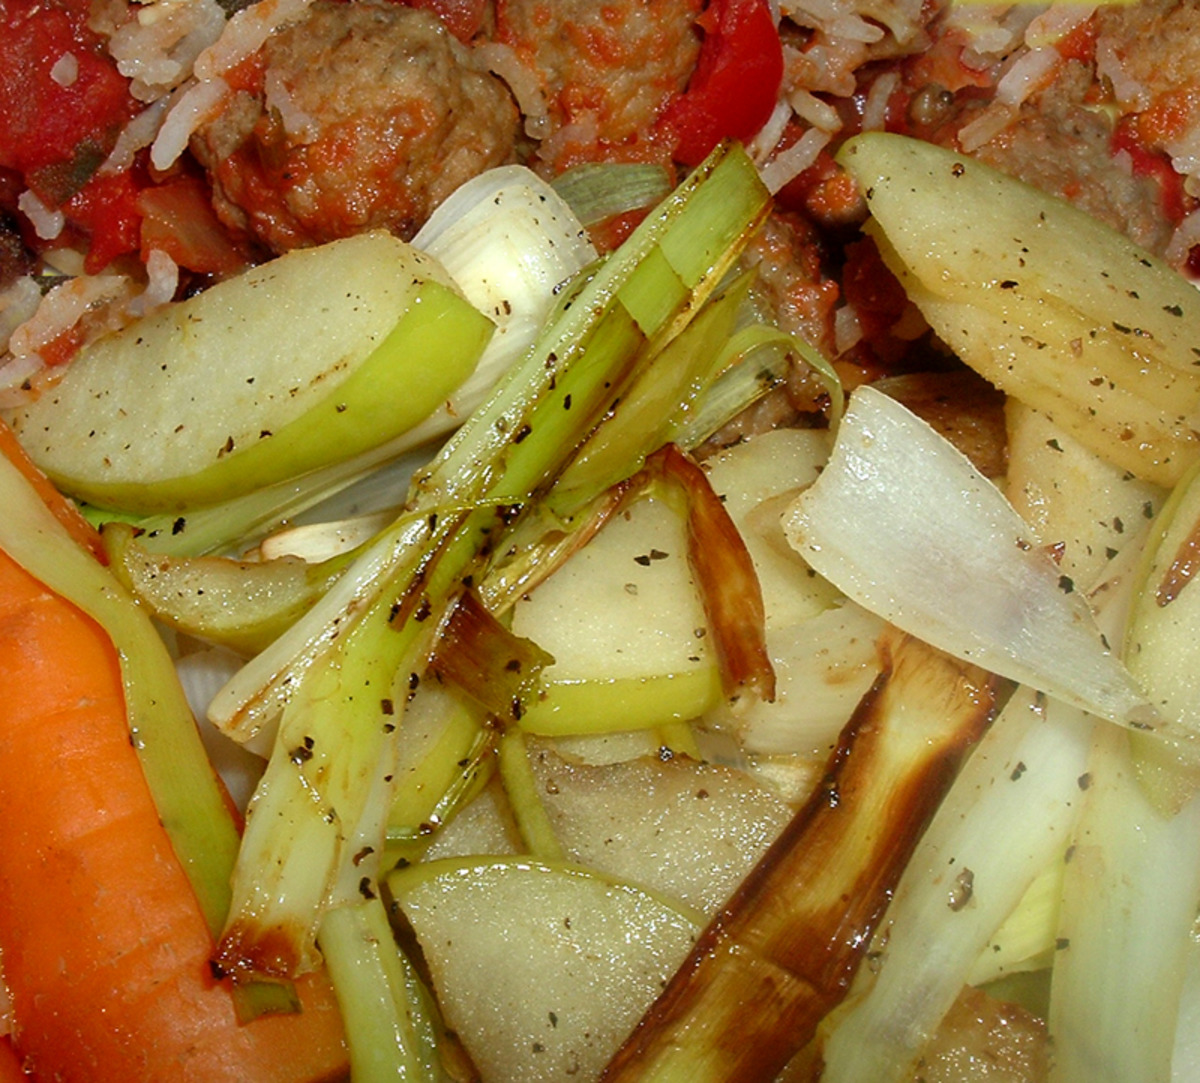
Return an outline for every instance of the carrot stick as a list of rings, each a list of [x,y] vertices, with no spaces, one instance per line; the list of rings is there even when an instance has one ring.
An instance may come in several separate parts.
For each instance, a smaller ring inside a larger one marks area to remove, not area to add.
[[[313,1081],[340,1078],[347,1068],[340,1018],[326,981],[317,976],[298,983],[304,1012],[263,1018],[239,1027],[229,987],[214,980],[209,964],[213,938],[158,815],[129,736],[118,656],[103,629],[0,552],[0,793],[7,835],[0,851],[0,958],[12,1002],[15,1049],[34,1078],[95,1083]]]
[[[84,518],[75,505],[60,492],[31,459],[7,423],[0,419],[0,453],[12,463],[32,486],[58,521],[81,546],[91,552],[101,563],[108,564],[107,556],[98,531]]]
[[[0,1083],[30,1083],[30,1079],[25,1073],[20,1060],[13,1047],[10,1039],[6,1036],[0,1038]]]

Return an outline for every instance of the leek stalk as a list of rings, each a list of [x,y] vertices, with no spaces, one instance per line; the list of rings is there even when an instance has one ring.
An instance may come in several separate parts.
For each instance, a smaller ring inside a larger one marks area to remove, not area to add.
[[[966,751],[990,721],[1000,693],[992,677],[898,633],[887,646],[892,661],[843,732],[823,781],[698,940],[690,956],[607,1067],[603,1083],[754,1083],[775,1077],[813,1035],[819,1023],[845,996],[895,884]]]
[[[501,776],[518,829],[530,855],[537,860],[546,862],[563,861],[564,853],[540,798],[528,755],[524,732],[514,728],[504,734],[499,743],[499,767]]]
[[[1089,770],[1079,783],[1086,788],[1085,806],[1073,839],[1065,872],[1052,978],[1048,1025],[1054,1046],[1055,1080],[1064,1083],[1149,1083],[1171,1079],[1171,1058],[1200,885],[1200,798],[1194,797],[1175,814],[1163,814],[1148,801],[1131,770],[1128,735],[1111,727],[1097,727]]]
[[[0,518],[0,546],[49,589],[61,595],[99,623],[110,636],[120,659],[132,741],[171,843],[195,891],[205,919],[216,934],[223,925],[229,904],[228,878],[238,848],[238,834],[218,780],[212,770],[166,647],[146,614],[103,566],[71,540],[12,464],[0,456],[0,503],[6,510]]]
[[[360,906],[331,909],[320,926],[329,974],[345,1021],[354,1083],[389,1083],[398,1079],[412,1083],[437,1083],[448,1078],[440,1063],[432,999],[410,962],[398,948],[382,901],[375,899]]]
[[[477,707],[451,691],[426,682],[408,704],[399,736],[400,743],[393,799],[389,811],[387,833],[389,860],[415,862],[429,845],[437,829],[446,823],[485,786],[494,772],[497,729],[484,725]]]
[[[865,993],[837,1023],[823,1049],[827,1083],[898,1083],[904,1079],[958,995],[976,957],[1043,867],[1061,855],[1062,841],[1073,828],[1079,804],[1079,780],[1086,772],[1093,723],[1080,712],[1052,700],[1044,703],[1029,690],[1020,690],[1003,710],[948,793],[900,881],[880,938],[881,952],[869,974],[862,970],[856,993]]]
[[[217,958],[221,967],[241,974],[289,974],[316,964],[313,940],[325,912],[372,890],[382,849],[395,753],[395,733],[407,689],[420,679],[438,626],[465,585],[482,574],[488,558],[530,499],[549,488],[572,454],[643,366],[655,360],[717,283],[765,212],[768,200],[744,151],[723,147],[607,262],[549,326],[537,345],[413,483],[409,512],[347,572],[348,596],[331,591],[333,615],[320,604],[287,634],[282,651],[266,650],[246,667],[235,693],[216,705],[216,720],[236,723],[256,699],[267,703],[259,724],[283,707],[271,760],[251,807],[234,878],[233,905]],[[299,641],[299,657],[286,652]]]

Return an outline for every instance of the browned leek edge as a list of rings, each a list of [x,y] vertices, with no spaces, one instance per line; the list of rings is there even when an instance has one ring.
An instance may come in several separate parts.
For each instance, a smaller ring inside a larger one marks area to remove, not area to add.
[[[997,678],[894,630],[880,644],[885,667],[843,731],[822,782],[724,908],[701,934],[688,958],[611,1061],[601,1078],[606,1083],[656,1080],[695,1083],[757,1083],[774,1078],[812,1038],[821,1019],[843,999],[883,915],[896,882],[968,750],[991,722],[1008,690]]]

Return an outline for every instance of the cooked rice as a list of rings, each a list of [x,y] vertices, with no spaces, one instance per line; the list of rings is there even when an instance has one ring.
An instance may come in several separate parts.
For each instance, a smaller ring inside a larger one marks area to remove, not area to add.
[[[100,173],[121,173],[132,167],[138,151],[152,145],[161,127],[171,101],[170,97],[163,97],[148,106],[123,128],[111,152],[100,168]]]
[[[214,117],[232,91],[220,76],[206,80],[187,84],[177,90],[169,101],[165,116],[151,145],[150,160],[155,169],[166,170],[181,156],[186,149],[192,133],[209,118]]]
[[[1140,111],[1149,107],[1151,100],[1148,89],[1138,80],[1127,73],[1113,43],[1102,37],[1097,41],[1096,52],[1097,76],[1107,81],[1111,86],[1114,97],[1122,107],[1131,111]]]
[[[316,139],[319,133],[317,121],[312,115],[297,105],[281,74],[277,70],[271,69],[266,73],[264,103],[267,109],[278,113],[285,132],[289,138],[302,142],[310,142]]]
[[[473,47],[472,53],[480,64],[507,85],[524,120],[524,131],[531,139],[544,140],[551,132],[551,119],[537,73],[524,63],[512,47],[503,42],[484,42]]]
[[[191,76],[194,63],[202,51],[213,44],[225,28],[225,15],[216,0],[159,0],[138,7],[136,16],[117,29],[110,38],[109,48],[121,73],[132,80],[131,91],[138,100],[153,102],[172,91]]]
[[[839,98],[851,98],[857,89],[856,70],[869,59],[870,50],[867,44],[859,40],[838,38],[816,38],[803,53],[793,53],[785,69],[789,86],[800,86],[813,93],[826,93]]]
[[[884,28],[863,18],[857,11],[858,5],[848,0],[804,0],[800,2],[793,1],[780,5],[785,14],[799,25],[823,31],[829,36],[867,43],[879,41],[884,35]]]
[[[900,81],[899,72],[889,72],[882,75],[873,82],[864,103],[862,118],[862,128],[866,131],[883,131],[886,126],[889,101]]]
[[[1008,68],[996,85],[996,101],[1008,105],[1016,106],[1049,84],[1064,62],[1058,50],[1051,46],[1032,49],[1020,55]]]
[[[776,105],[771,116],[762,129],[746,147],[748,153],[754,162],[761,165],[767,160],[778,144],[787,126],[793,117],[793,110],[788,101],[780,100]]]
[[[1018,115],[1017,107],[1005,103],[993,102],[973,120],[961,128],[958,134],[958,142],[964,152],[971,153],[995,138],[1011,125]]]
[[[760,173],[764,184],[771,193],[777,192],[792,179],[815,163],[821,151],[828,145],[832,138],[832,134],[816,128],[810,128],[794,144],[782,151],[773,159],[760,169]]]
[[[834,107],[801,87],[793,91],[787,98],[788,104],[797,117],[811,125],[826,131],[837,132],[842,128],[841,118]]]
[[[1024,34],[1024,43],[1031,48],[1041,48],[1052,45],[1060,41],[1073,30],[1085,23],[1096,12],[1096,4],[1084,4],[1060,3],[1052,5],[1031,21]]]
[[[56,60],[49,73],[52,80],[59,85],[65,87],[70,87],[76,82],[79,72],[78,58],[72,52],[65,52]]]
[[[229,19],[219,37],[196,58],[192,72],[199,81],[214,79],[223,75],[249,57],[261,47],[273,31],[301,16],[313,0],[260,0],[238,12]]]
[[[52,342],[89,312],[130,293],[129,279],[124,275],[105,274],[93,276],[81,276],[55,286],[44,295],[35,313],[12,332],[9,342],[9,350],[17,357],[35,354]]]
[[[50,208],[32,191],[26,190],[18,196],[18,208],[28,218],[39,238],[46,240],[53,240],[60,236],[66,222],[65,215],[61,210]]]
[[[179,268],[173,259],[163,250],[155,248],[148,252],[145,264],[147,273],[147,283],[145,289],[129,301],[128,310],[131,316],[139,318],[172,301],[178,288],[179,280]]]

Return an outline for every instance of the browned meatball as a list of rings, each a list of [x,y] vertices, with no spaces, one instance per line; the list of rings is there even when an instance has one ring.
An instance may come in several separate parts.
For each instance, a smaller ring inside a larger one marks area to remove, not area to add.
[[[346,3],[318,0],[301,20],[280,30],[263,46],[247,87],[236,92],[221,115],[196,133],[191,148],[212,176],[215,208],[228,224],[246,230],[276,253],[382,227],[409,239],[439,203],[460,184],[484,170],[512,159],[517,131],[518,111],[505,86],[473,63],[472,55],[429,12],[363,0]]]
[[[667,98],[685,87],[697,60],[700,40],[695,21],[702,3],[698,0],[496,0],[496,38],[514,49],[521,61],[535,73],[544,96],[552,132],[570,131],[570,140],[548,140],[540,152],[544,159],[555,160],[559,168],[569,164],[569,148],[560,143],[576,143],[581,157],[632,156],[596,152],[645,141]]]
[[[999,169],[1075,204],[1155,253],[1163,254],[1173,232],[1152,179],[1133,175],[1112,154],[1112,125],[1107,117],[1056,92],[1057,85],[1021,110],[1016,122],[974,152],[975,156]]]

